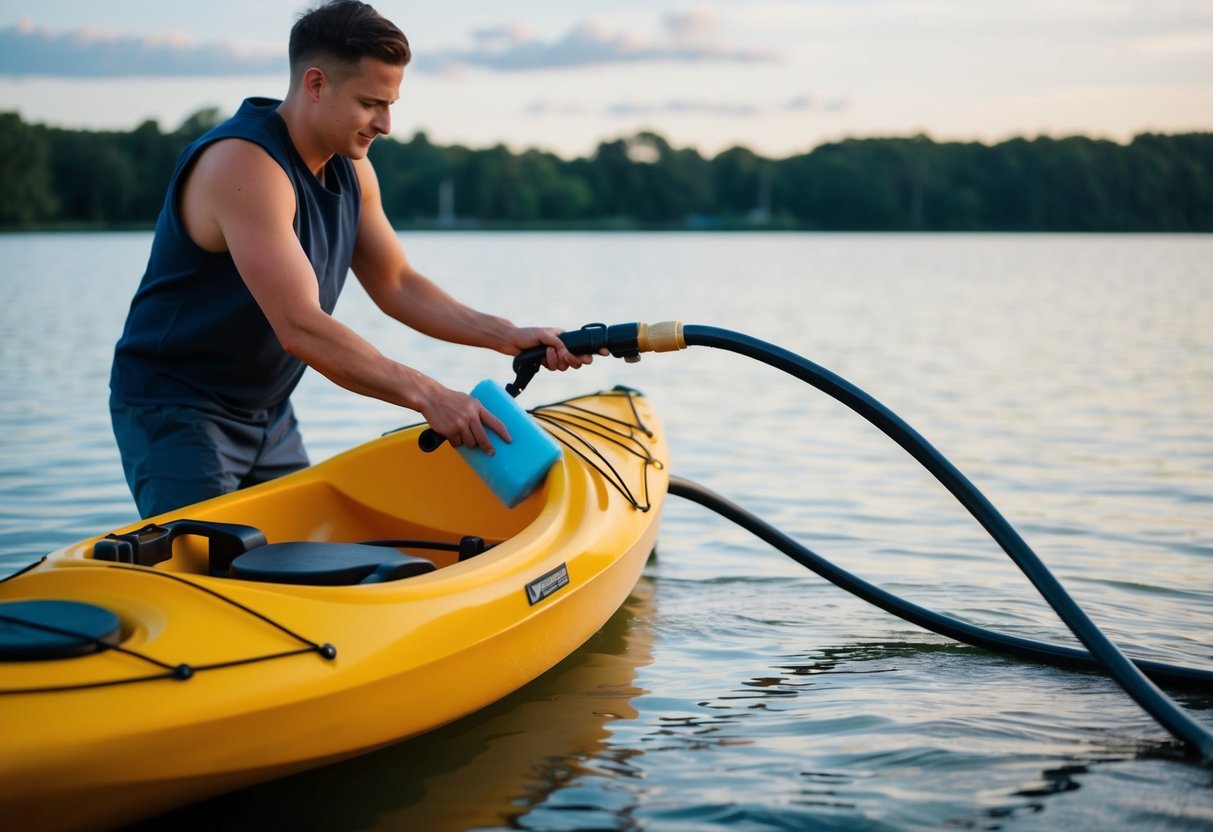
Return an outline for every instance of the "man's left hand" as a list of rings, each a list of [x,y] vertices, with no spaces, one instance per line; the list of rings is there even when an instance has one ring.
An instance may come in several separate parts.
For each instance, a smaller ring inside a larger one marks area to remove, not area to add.
[[[568,350],[559,336],[562,330],[549,327],[524,327],[517,330],[514,343],[520,351],[536,346],[547,346],[547,352],[542,365],[550,370],[562,371],[577,368],[592,363],[593,355],[575,355]]]

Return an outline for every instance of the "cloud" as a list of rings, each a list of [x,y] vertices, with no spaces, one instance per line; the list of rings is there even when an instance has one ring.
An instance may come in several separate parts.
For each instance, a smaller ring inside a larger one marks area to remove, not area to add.
[[[571,102],[558,103],[542,99],[533,102],[524,109],[523,114],[527,116],[565,116],[563,117],[590,115],[590,111],[584,104]]]
[[[775,62],[779,56],[767,50],[732,47],[719,38],[714,11],[702,9],[666,14],[655,36],[614,28],[600,18],[577,23],[562,36],[544,39],[524,24],[507,24],[473,30],[471,48],[418,53],[414,65],[416,69],[454,73],[468,67],[507,72],[660,61],[747,63]],[[0,76],[123,77],[231,76],[284,73],[287,65],[284,49],[254,52],[223,41],[199,42],[182,33],[173,32],[148,36],[121,34],[90,27],[64,31],[50,30],[26,19],[0,30]]]
[[[685,12],[671,12],[666,14],[663,19],[664,28],[676,42],[691,42],[709,38],[714,35],[717,27],[715,12],[706,8],[701,8]]]
[[[486,51],[503,51],[512,49],[536,39],[532,29],[524,24],[506,24],[493,27],[489,27],[473,30],[473,36],[478,49]]]
[[[630,102],[619,102],[607,107],[607,115],[623,117],[666,115],[704,115],[734,117],[744,117],[758,115],[762,110],[754,104],[719,101],[673,99],[659,104]]]
[[[792,112],[812,112],[841,113],[850,109],[850,100],[845,97],[822,98],[817,96],[803,94],[794,97],[780,106],[782,110]]]
[[[851,106],[850,98],[842,97],[824,97],[807,94],[800,94],[790,99],[772,104],[723,100],[677,98],[659,102],[643,101],[618,101],[599,109],[592,109],[580,102],[563,102],[541,99],[534,101],[525,107],[524,114],[533,117],[571,117],[603,115],[620,118],[671,116],[702,116],[742,118],[780,114],[821,113],[833,114],[846,112]]]
[[[778,56],[771,51],[728,47],[715,38],[715,16],[709,10],[668,14],[663,18],[663,34],[652,39],[635,32],[617,30],[598,18],[578,23],[561,37],[544,41],[526,27],[509,25],[476,30],[475,48],[468,50],[445,50],[416,56],[418,69],[449,71],[468,66],[506,72],[655,61],[756,63],[778,61]]]
[[[0,30],[0,76],[116,77],[230,76],[285,73],[287,66],[285,52],[253,54],[223,42],[197,43],[184,34],[173,32],[141,37],[122,35],[93,28],[56,32],[36,26],[27,19]]]

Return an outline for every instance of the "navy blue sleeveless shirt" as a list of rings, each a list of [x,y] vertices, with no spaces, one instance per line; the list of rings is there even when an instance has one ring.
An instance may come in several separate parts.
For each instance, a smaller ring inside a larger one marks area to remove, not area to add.
[[[239,138],[258,144],[281,166],[291,180],[296,196],[295,233],[317,276],[320,304],[331,315],[351,265],[360,215],[361,192],[351,161],[335,155],[326,167],[323,185],[307,168],[290,139],[286,125],[276,111],[280,101],[253,97],[244,102],[237,114],[186,148],[177,162],[157,224],[148,265],[130,308],[123,335],[117,343],[110,381],[112,394],[130,404],[182,404],[236,418],[255,418],[286,401],[302,375],[306,365],[285,352],[227,252],[211,253],[194,244],[184,228],[178,208],[184,174],[205,147],[220,139]]]

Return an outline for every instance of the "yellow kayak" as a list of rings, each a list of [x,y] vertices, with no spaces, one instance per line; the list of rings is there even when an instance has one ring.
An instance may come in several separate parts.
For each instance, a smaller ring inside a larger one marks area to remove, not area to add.
[[[619,388],[532,411],[564,449],[541,488],[508,510],[449,446],[424,454],[417,445],[423,425],[392,433],[293,475],[79,542],[0,584],[0,815],[11,828],[111,828],[211,796],[361,753],[429,731],[495,701],[544,673],[594,634],[628,597],[655,542],[660,508],[667,486],[666,443],[656,416],[640,394]]]

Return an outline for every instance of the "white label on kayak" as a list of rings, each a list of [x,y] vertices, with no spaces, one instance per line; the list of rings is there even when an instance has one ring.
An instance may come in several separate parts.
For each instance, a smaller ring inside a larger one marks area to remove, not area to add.
[[[566,563],[559,566],[526,585],[527,598],[530,605],[535,605],[569,584],[569,576]]]

